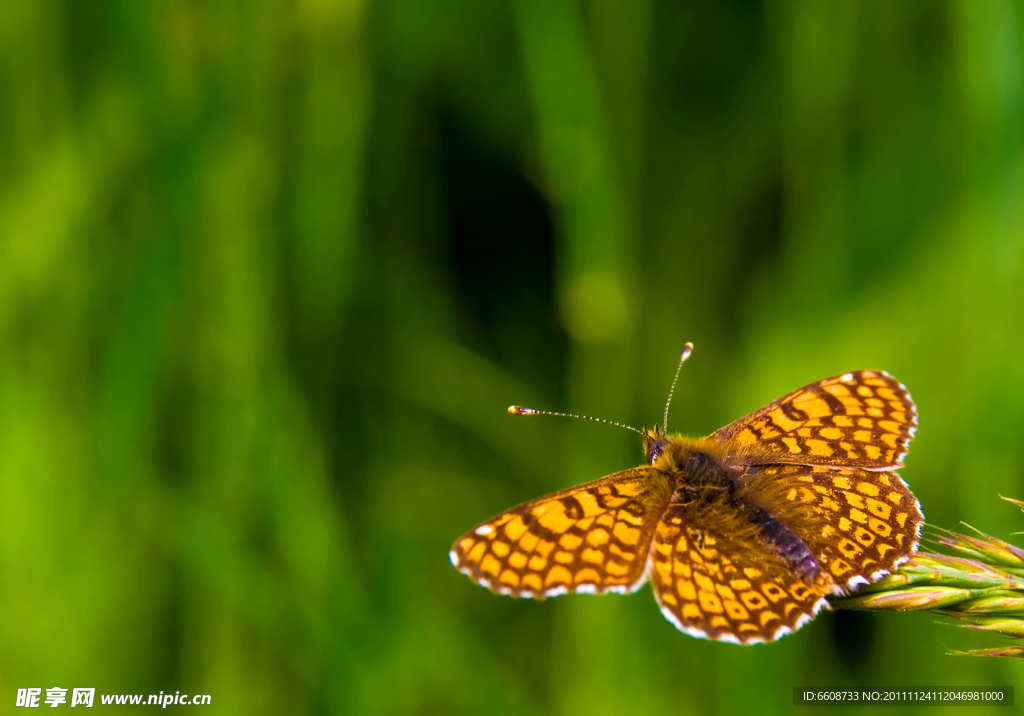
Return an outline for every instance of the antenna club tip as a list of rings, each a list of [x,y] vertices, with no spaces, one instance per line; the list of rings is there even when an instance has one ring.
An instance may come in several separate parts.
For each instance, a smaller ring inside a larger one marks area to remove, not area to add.
[[[512,405],[507,409],[509,414],[514,415],[527,415],[532,413],[533,411],[529,409],[520,406]]]
[[[694,347],[692,342],[687,342],[684,346],[682,353],[682,360],[685,361],[689,357],[692,352]]]

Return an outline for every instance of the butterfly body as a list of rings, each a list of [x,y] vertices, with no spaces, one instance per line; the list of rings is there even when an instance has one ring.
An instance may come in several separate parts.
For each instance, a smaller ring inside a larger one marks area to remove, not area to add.
[[[758,540],[774,551],[804,579],[830,586],[832,581],[825,575],[813,553],[792,529],[774,515],[783,514],[789,522],[799,519],[787,503],[772,504],[772,494],[758,489],[759,475],[763,472],[757,464],[747,465],[753,451],[710,439],[695,440],[677,436],[666,437],[656,429],[644,432],[646,451],[654,468],[665,475],[675,488],[669,504],[678,506],[684,517],[689,508],[696,513],[715,510],[741,513],[756,530]]]
[[[916,409],[904,387],[882,371],[859,371],[830,378],[801,388],[704,438],[692,439],[655,429],[641,431],[647,464],[520,505],[477,527],[455,543],[450,556],[453,564],[482,585],[500,593],[523,597],[548,597],[571,591],[581,593],[632,592],[650,580],[664,616],[681,630],[693,636],[746,644],[774,640],[799,628],[827,605],[826,595],[843,594],[892,572],[916,550],[923,517],[916,499],[896,473],[916,425]]]

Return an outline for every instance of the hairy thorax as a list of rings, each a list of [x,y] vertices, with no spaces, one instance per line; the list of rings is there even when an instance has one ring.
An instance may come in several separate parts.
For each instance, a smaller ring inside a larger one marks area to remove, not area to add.
[[[721,445],[708,440],[693,440],[678,436],[665,437],[655,454],[650,455],[655,458],[650,464],[663,472],[674,477],[676,489],[685,492],[715,492],[732,493],[738,485],[744,470],[742,466],[734,464]]]

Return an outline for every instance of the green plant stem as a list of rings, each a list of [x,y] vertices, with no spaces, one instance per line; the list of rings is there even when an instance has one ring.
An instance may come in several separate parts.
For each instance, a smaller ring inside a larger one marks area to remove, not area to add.
[[[964,555],[958,556],[934,552],[920,552],[895,573],[862,588],[852,595],[829,599],[834,609],[906,611],[928,611],[956,620],[957,626],[996,633],[1016,638],[1024,638],[1024,550],[976,530],[979,536],[969,536],[930,526],[924,542]],[[959,655],[1024,657],[1024,644],[1007,647],[948,652]],[[1024,503],[1003,497],[1023,509]]]

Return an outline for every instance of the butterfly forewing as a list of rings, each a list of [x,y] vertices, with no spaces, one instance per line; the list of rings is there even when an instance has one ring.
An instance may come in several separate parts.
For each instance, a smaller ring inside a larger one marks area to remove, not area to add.
[[[833,593],[847,593],[860,584],[871,583],[894,571],[916,551],[924,519],[919,503],[899,476],[892,472],[785,465],[767,467],[745,477],[741,497],[763,507],[796,534],[809,548],[825,572],[834,582]]]
[[[652,553],[651,579],[656,598],[666,618],[682,631],[692,636],[745,644],[772,641],[801,627],[826,605],[824,587],[805,583],[779,555],[765,546],[754,529],[724,500],[697,510],[674,504],[657,528]]]
[[[814,383],[792,392],[747,416],[715,432],[710,438],[729,443],[747,464],[767,464],[776,463],[854,467],[876,470],[887,470],[900,467],[917,425],[916,407],[905,387],[885,372],[864,370],[843,374]]]
[[[453,565],[485,587],[500,593],[524,597],[552,596],[570,591],[595,593],[633,591],[644,583],[649,548],[655,527],[667,507],[671,491],[667,477],[655,468],[640,467],[528,502],[487,521],[457,540],[449,556]]]

